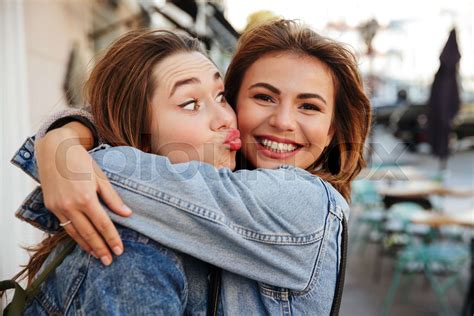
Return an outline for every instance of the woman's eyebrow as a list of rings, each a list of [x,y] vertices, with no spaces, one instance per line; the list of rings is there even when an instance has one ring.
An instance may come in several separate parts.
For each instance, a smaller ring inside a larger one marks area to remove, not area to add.
[[[169,96],[171,98],[178,88],[184,85],[191,84],[198,84],[202,82],[196,77],[190,77],[192,78],[188,78],[180,80],[174,83]]]
[[[315,98],[321,100],[326,106],[327,104],[327,103],[325,99],[320,95],[315,93],[300,93],[302,94],[298,94],[297,97],[299,99],[308,99]]]
[[[275,87],[270,84],[262,82],[258,82],[250,86],[249,89],[251,89],[257,87],[262,87],[267,89],[276,94],[281,94],[280,90],[279,89]]]
[[[270,84],[262,82],[260,82],[252,85],[248,88],[251,89],[257,87],[261,87],[265,88],[278,95],[280,95],[281,91],[277,88]],[[308,99],[315,98],[320,100],[326,105],[328,104],[327,103],[325,99],[320,95],[316,93],[301,93],[297,95],[298,100],[299,99]]]
[[[178,81],[174,84],[171,90],[169,97],[172,97],[178,88],[184,85],[191,84],[200,84],[201,82],[201,80],[196,77],[189,77],[191,78],[186,78]],[[220,73],[219,72],[215,72],[213,76],[214,80],[218,80],[222,78]]]

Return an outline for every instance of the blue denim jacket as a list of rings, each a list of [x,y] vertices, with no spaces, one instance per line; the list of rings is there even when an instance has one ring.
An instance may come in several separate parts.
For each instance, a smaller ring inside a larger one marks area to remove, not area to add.
[[[221,298],[221,307],[226,314],[234,315],[247,314],[299,314],[328,315],[333,299],[339,264],[343,213],[348,213],[348,205],[339,193],[329,184],[303,170],[289,166],[274,170],[241,170],[234,173],[227,169],[216,170],[213,166],[199,162],[172,165],[166,157],[147,154],[130,147],[111,147],[103,145],[92,151],[92,155],[126,203],[134,209],[134,214],[126,219],[109,212],[115,222],[132,229],[162,244],[223,268]],[[17,216],[53,231],[58,228],[57,220],[41,204],[41,195],[34,192],[19,210]],[[20,150],[13,161],[35,177],[36,173],[32,138]]]

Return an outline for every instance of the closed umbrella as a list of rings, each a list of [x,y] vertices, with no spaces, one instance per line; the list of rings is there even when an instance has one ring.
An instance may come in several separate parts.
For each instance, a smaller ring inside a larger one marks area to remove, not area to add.
[[[428,103],[428,130],[429,142],[432,149],[432,153],[440,159],[440,169],[445,169],[448,156],[449,156],[449,135],[452,131],[451,122],[453,118],[458,111],[460,106],[460,100],[459,89],[457,79],[458,65],[461,57],[457,42],[455,28],[450,32],[448,40],[445,45],[440,56],[440,66],[434,78]]]

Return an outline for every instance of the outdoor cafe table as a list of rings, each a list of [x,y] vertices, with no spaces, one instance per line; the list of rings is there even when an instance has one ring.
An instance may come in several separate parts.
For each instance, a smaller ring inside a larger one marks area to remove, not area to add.
[[[412,166],[388,166],[390,167],[382,166],[377,166],[379,167],[366,168],[362,170],[358,177],[360,179],[375,180],[398,181],[423,180],[428,180],[428,176],[422,172],[418,169]]]
[[[457,225],[472,228],[474,229],[474,208],[469,210],[450,213],[443,213],[432,211],[418,211],[409,217],[410,221],[417,224],[423,224],[435,227],[439,227],[447,225]],[[470,316],[474,314],[474,236],[471,239],[471,269],[470,274],[469,287],[463,304],[462,315],[466,316]]]
[[[377,191],[383,198],[386,208],[388,208],[395,203],[404,202],[414,202],[420,204],[426,209],[432,208],[431,202],[429,201],[429,197],[434,195],[439,196],[460,197],[474,197],[474,191],[470,189],[447,187],[436,181],[401,181],[394,184],[385,184],[379,185]]]
[[[402,182],[397,185],[387,185],[379,186],[378,193],[384,196],[389,196],[402,198],[403,197],[409,198],[420,197],[426,197],[432,195],[444,196],[461,197],[474,197],[474,191],[472,190],[461,188],[451,188],[434,181],[410,181],[406,182]]]
[[[439,227],[449,225],[456,225],[474,228],[474,208],[470,210],[451,213],[442,213],[438,211],[417,211],[409,217],[410,221],[416,224],[425,224],[434,227]]]

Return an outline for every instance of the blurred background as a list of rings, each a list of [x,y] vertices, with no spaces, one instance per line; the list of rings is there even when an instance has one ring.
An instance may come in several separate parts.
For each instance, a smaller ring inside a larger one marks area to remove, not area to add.
[[[82,85],[94,63],[94,57],[119,36],[130,30],[144,27],[169,29],[199,37],[220,69],[225,72],[241,32],[252,25],[277,17],[300,19],[322,34],[350,45],[356,54],[375,116],[372,132],[367,144],[368,166],[354,183],[349,234],[349,256],[341,315],[473,315],[472,304],[474,201],[474,5],[472,0],[388,1],[362,0],[358,1],[238,0],[0,0],[0,158],[0,190],[2,206],[0,212],[0,279],[10,278],[29,257],[20,245],[30,245],[41,239],[41,233],[14,218],[14,212],[35,184],[8,162],[26,137],[32,135],[49,115],[64,108],[80,106]]]

